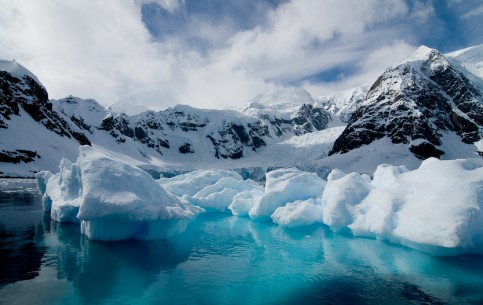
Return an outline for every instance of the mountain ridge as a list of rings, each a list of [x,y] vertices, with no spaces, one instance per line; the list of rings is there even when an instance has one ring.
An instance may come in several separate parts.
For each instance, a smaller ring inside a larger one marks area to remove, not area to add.
[[[420,47],[414,56],[407,61],[395,67],[388,68],[373,84],[357,109],[352,115],[345,130],[335,142],[333,148],[329,154],[346,153],[384,137],[389,137],[394,144],[406,144],[411,152],[421,159],[425,159],[429,157],[440,157],[445,153],[441,149],[443,132],[453,132],[460,136],[462,142],[468,144],[481,140],[483,121],[483,95],[481,89],[470,81],[454,64],[438,51],[424,47]]]
[[[96,101],[72,96],[49,101],[47,91],[32,73],[16,62],[1,61],[0,70],[1,97],[0,120],[0,135],[3,140],[0,144],[0,176],[31,176],[38,170],[55,168],[61,158],[75,159],[78,145],[92,145],[123,157],[136,164],[146,167],[175,167],[189,169],[212,166],[226,168],[285,166],[331,167],[329,160],[344,159],[348,153],[355,155],[375,149],[391,151],[387,143],[397,146],[403,165],[412,154],[422,159],[432,156],[446,158],[464,156],[459,152],[460,146],[473,144],[482,147],[481,139],[483,122],[482,79],[465,68],[470,66],[474,70],[481,66],[477,52],[483,52],[483,47],[479,46],[443,55],[436,50],[422,46],[410,57],[397,66],[388,68],[371,86],[364,86],[315,98],[303,89],[289,88],[262,93],[235,110],[219,110],[199,109],[184,105],[177,105],[161,111],[144,111],[134,115],[128,115],[118,107],[105,108]],[[349,170],[360,167],[355,159],[341,163]],[[372,146],[374,142],[387,138],[386,144]],[[465,157],[472,148],[464,146]]]

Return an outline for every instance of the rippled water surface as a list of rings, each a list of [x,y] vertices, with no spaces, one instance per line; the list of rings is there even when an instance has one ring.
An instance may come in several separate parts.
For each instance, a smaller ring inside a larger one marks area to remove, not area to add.
[[[224,214],[204,214],[192,223],[185,234],[170,240],[150,242],[127,241],[123,242],[93,242],[80,235],[78,225],[54,223],[42,211],[39,196],[32,180],[0,180],[0,304],[483,304],[483,257],[465,256],[449,258],[437,258],[409,249],[372,240],[333,234],[326,227],[316,226],[299,230],[285,230],[269,223],[258,223]]]

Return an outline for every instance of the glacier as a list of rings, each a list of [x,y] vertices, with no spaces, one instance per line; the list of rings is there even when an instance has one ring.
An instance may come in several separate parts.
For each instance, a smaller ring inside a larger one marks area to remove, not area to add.
[[[410,170],[405,167],[382,164],[370,175],[353,172],[347,174],[337,168],[331,171],[326,181],[315,174],[292,168],[281,168],[267,172],[264,185],[243,177],[235,171],[214,169],[200,170],[183,174],[170,178],[153,179],[148,173],[90,146],[81,146],[76,163],[63,159],[59,165],[60,173],[41,172],[36,175],[39,190],[43,193],[44,208],[55,221],[80,223],[81,233],[95,240],[139,239],[144,240],[169,238],[185,231],[198,214],[204,212],[221,213],[250,218],[254,221],[272,222],[287,229],[313,225],[326,225],[334,232],[375,239],[406,246],[432,255],[441,256],[468,254],[483,254],[483,159],[440,160],[435,158],[426,159],[417,169]]]

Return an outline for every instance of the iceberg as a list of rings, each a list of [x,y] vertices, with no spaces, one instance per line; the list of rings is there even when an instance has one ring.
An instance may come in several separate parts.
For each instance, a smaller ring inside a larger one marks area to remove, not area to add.
[[[348,226],[355,236],[366,236],[404,245],[434,255],[456,255],[465,253],[478,254],[483,254],[483,160],[451,160],[441,161],[433,157],[424,161],[417,170],[410,171],[385,165],[379,166],[374,175],[374,187],[355,209],[355,221]]]
[[[263,187],[255,187],[250,190],[246,190],[241,192],[237,194],[233,197],[232,202],[228,207],[232,214],[236,216],[248,216],[248,213],[255,203],[264,193]]]
[[[207,186],[202,189],[193,196],[192,197],[188,196],[183,197],[189,202],[200,206],[207,209],[222,211],[226,211],[231,204],[235,196],[241,192],[256,190],[261,191],[262,187],[255,182],[249,179],[244,181],[240,175],[239,180],[231,177],[222,178],[212,185]]]
[[[315,174],[302,171],[295,168],[290,168],[286,169],[277,169],[266,174],[266,182],[264,194],[257,200],[251,208],[248,213],[252,220],[270,220],[270,218],[277,208],[282,207],[291,202],[319,197],[322,195],[326,182]]]
[[[169,238],[184,231],[190,222],[200,213],[206,210],[224,212],[229,211],[236,216],[247,216],[256,221],[270,221],[284,227],[292,228],[317,224],[326,225],[333,231],[381,240],[404,245],[434,255],[483,254],[483,159],[450,160],[426,159],[417,169],[410,171],[404,166],[379,165],[371,178],[367,174],[351,173],[347,174],[337,169],[331,171],[326,181],[315,174],[292,168],[277,169],[266,173],[266,182],[264,187],[249,179],[244,180],[240,174],[229,170],[200,170],[169,178],[154,179],[141,169],[116,159],[92,147],[82,146],[75,164],[64,158],[59,164],[59,173],[39,172],[36,176],[39,190],[43,193],[43,206],[55,221],[80,223],[81,232],[92,239],[101,240],[139,239],[144,240]]]
[[[43,206],[45,211],[49,211],[52,219],[59,222],[72,222],[77,223],[81,221],[76,217],[79,211],[82,189],[80,183],[79,175],[77,165],[68,160],[63,158],[59,165],[59,173],[55,174],[48,180],[43,198]]]
[[[355,206],[358,204],[367,196],[371,189],[371,178],[367,175],[362,175],[355,173],[346,174],[339,170],[332,170],[327,179],[327,183],[322,197],[323,215],[323,222],[336,232],[347,230],[347,226],[354,221]]]
[[[233,171],[225,170],[200,170],[193,172],[170,178],[163,178],[157,180],[164,188],[176,196],[194,205],[202,207],[209,210],[220,211],[226,211],[232,203],[235,196],[245,191],[252,192],[262,192],[263,188],[257,183],[249,179],[244,180],[241,175]]]
[[[271,216],[273,222],[280,225],[288,228],[292,228],[312,225],[316,223],[322,223],[322,212],[323,214],[322,206],[318,199],[311,198],[307,200],[299,200],[292,202],[288,203],[282,207],[278,207],[275,211]]]
[[[113,240],[134,239],[147,240],[168,238],[181,233],[185,230],[189,222],[204,210],[184,202],[167,192],[147,173],[136,167],[114,158],[97,149],[87,146],[80,146],[79,151],[79,156],[75,164],[63,158],[59,166],[60,172],[54,175],[48,180],[45,194],[51,201],[51,218],[60,222],[80,222],[81,233],[95,240]]]
[[[216,183],[223,178],[232,178],[236,180],[243,180],[239,174],[233,171],[227,170],[212,169],[208,170],[199,170],[183,174],[169,178],[161,178],[156,180],[164,189],[180,198],[185,195],[193,196],[204,188]]]
[[[483,161],[479,159],[455,160],[440,160],[431,158],[424,161],[418,169],[410,171],[405,166],[393,166],[385,164],[378,166],[371,179],[368,175],[355,173],[346,174],[339,170],[333,170],[329,175],[325,187],[313,177],[309,178],[308,173],[298,173],[292,169],[279,170],[267,174],[267,183],[264,194],[256,200],[249,213],[253,220],[268,215],[274,223],[290,228],[320,223],[329,226],[333,231],[346,233],[361,237],[367,237],[407,246],[432,255],[441,256],[468,254],[483,254]],[[245,208],[249,205],[240,204]],[[248,193],[246,197],[252,199]]]
[[[54,174],[49,171],[41,171],[35,174],[35,175],[37,187],[38,187],[39,191],[42,195],[45,194],[47,182],[53,175]]]

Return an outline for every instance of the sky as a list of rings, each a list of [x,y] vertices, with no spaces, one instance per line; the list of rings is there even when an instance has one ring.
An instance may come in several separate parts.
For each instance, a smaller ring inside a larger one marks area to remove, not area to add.
[[[180,103],[200,108],[230,109],[239,106],[260,93],[285,87],[304,87],[315,97],[373,82],[386,68],[400,62],[421,44],[447,52],[483,43],[483,1],[479,0],[188,0],[113,0],[109,1],[87,0],[80,1],[68,0],[0,0],[0,59],[16,60],[35,74],[47,89],[50,98],[61,98],[70,95],[95,99],[105,106],[118,102],[138,104],[158,111]]]

